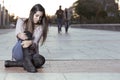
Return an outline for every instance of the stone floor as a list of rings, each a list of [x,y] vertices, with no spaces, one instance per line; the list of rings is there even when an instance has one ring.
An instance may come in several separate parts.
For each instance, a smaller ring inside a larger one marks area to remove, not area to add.
[[[30,73],[26,72],[22,67],[6,68],[4,66],[4,60],[10,60],[11,58],[11,51],[16,41],[15,35],[14,32],[16,30],[12,29],[0,30],[0,52],[1,50],[0,59],[0,65],[1,63],[0,70],[0,80],[119,80],[120,78],[120,32],[111,31],[99,30],[84,29],[76,28],[70,28],[68,33],[67,34],[64,32],[64,28],[62,28],[62,31],[59,35],[57,32],[57,28],[52,26],[51,26],[48,33],[48,37],[44,46],[40,47],[39,49],[41,54],[46,57],[46,62],[42,68],[38,69],[38,73]]]

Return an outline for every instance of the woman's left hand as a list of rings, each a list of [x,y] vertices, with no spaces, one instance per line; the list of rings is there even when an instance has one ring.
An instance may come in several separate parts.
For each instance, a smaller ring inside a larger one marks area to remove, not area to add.
[[[28,47],[32,44],[32,40],[25,40],[24,42],[23,40],[21,44],[23,48],[27,48]]]

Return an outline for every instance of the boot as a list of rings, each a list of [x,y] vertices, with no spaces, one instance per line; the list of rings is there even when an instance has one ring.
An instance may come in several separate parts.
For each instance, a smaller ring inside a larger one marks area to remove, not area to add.
[[[32,72],[33,73],[38,71],[36,69],[32,62],[32,54],[30,53],[28,48],[23,48],[23,56],[24,54],[23,58],[24,56],[23,65],[24,69],[28,71],[28,72]]]
[[[14,61],[6,60],[5,63],[5,65],[3,65],[7,68],[8,67],[23,67],[23,62],[21,61]]]
[[[34,54],[33,57],[33,64],[34,64],[36,68],[38,68],[43,67],[41,66],[45,63],[45,59],[42,55],[38,54]]]

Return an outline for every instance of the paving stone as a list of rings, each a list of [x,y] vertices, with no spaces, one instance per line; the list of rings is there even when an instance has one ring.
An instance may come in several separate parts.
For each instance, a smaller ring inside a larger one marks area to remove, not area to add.
[[[0,30],[0,52],[0,65],[1,63],[0,70],[0,80],[82,80],[119,80],[120,78],[120,32],[115,31],[95,30],[89,29],[71,28],[71,26],[67,35],[64,31],[64,28],[62,28],[62,31],[59,35],[56,27],[50,27],[49,30],[48,36],[45,44],[39,48],[40,54],[41,54],[46,58],[46,62],[43,66],[42,68],[38,69],[38,73],[30,73],[26,71],[21,67],[17,67],[5,68],[4,65],[4,60],[11,60],[12,56],[11,57],[12,52],[12,48],[16,42],[15,34],[15,29],[10,29]]]

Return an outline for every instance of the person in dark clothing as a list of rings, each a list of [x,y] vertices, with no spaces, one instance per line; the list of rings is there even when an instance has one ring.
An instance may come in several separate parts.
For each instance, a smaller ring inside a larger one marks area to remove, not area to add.
[[[65,8],[64,13],[64,22],[65,28],[65,32],[68,33],[68,31],[70,24],[72,14],[72,10],[70,9]]]
[[[60,5],[58,10],[56,11],[55,15],[57,16],[57,20],[58,32],[59,34],[61,32],[62,24],[63,26],[64,15],[64,11],[62,10],[62,6]]]
[[[65,22],[65,31],[67,34],[69,26],[68,15],[68,11],[66,7],[64,12],[65,16],[64,15]]]

